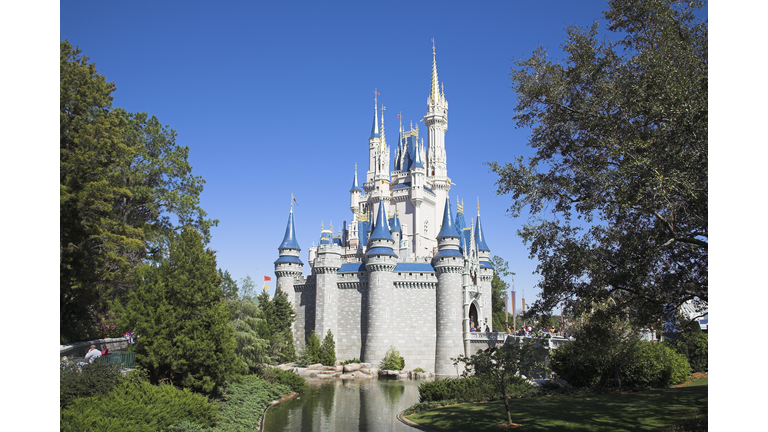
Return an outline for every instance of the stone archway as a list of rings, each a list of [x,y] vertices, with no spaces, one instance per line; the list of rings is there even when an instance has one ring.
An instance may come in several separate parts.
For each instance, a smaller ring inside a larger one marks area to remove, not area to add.
[[[475,302],[471,302],[469,310],[470,328],[474,327],[477,330],[479,330],[478,313],[477,308],[475,304]]]

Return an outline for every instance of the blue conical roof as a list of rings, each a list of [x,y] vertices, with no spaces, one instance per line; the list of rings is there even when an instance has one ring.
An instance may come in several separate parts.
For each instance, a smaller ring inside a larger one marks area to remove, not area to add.
[[[386,239],[393,240],[387,225],[386,207],[386,203],[382,200],[379,205],[378,215],[369,241],[376,239]]]
[[[446,197],[446,201],[443,220],[441,229],[437,237],[437,239],[449,237],[453,237],[457,238],[460,237],[452,221],[452,217],[450,204],[448,196]]]
[[[390,219],[390,230],[391,232],[402,231],[401,225],[397,214]]]
[[[479,215],[478,213],[477,222],[477,227],[475,231],[475,242],[479,250],[484,251],[490,251],[490,250],[485,241],[485,237],[482,228]]]
[[[376,109],[376,104],[375,107],[375,111],[373,121],[372,129],[370,138],[379,138],[380,136],[378,125],[378,117]]]
[[[415,147],[415,160],[411,167],[411,168],[416,167],[424,167],[421,161],[420,152],[421,154],[420,148],[417,144]]]
[[[352,186],[349,192],[358,191],[362,193],[364,192],[362,188],[359,187],[358,182],[357,174],[357,170],[355,168],[355,172]]]
[[[294,220],[292,210],[289,215],[288,223],[286,229],[283,241],[278,249],[300,249],[296,239],[295,234]]]

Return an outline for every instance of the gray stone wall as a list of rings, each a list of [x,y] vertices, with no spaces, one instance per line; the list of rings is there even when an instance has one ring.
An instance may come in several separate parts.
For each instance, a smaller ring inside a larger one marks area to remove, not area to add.
[[[336,356],[339,361],[362,357],[362,345],[363,335],[367,330],[367,310],[366,305],[368,300],[367,289],[367,277],[356,274],[341,274],[338,279],[338,317],[337,321],[338,335],[334,336],[336,344]]]
[[[306,341],[309,337],[311,331],[315,329],[315,286],[313,278],[305,278],[298,278],[297,282],[294,286],[294,295],[296,307],[295,310],[296,314],[294,323],[295,335],[295,341],[298,348],[303,347]]]
[[[341,265],[340,255],[341,249],[337,246],[322,245],[318,247],[318,254],[314,265],[316,289],[315,332],[322,341],[326,334],[329,330],[334,334],[334,340],[337,333],[338,302],[337,295],[337,272]]]
[[[428,371],[434,371],[436,330],[435,289],[436,277],[426,275],[425,279],[433,279],[431,288],[398,288],[394,289],[393,310],[396,317],[394,323],[397,330],[392,344],[398,349],[405,362],[405,369],[412,369],[420,367]]]
[[[442,376],[456,376],[456,369],[451,359],[465,353],[463,337],[464,304],[461,272],[464,267],[454,267],[448,262],[442,263],[436,262],[434,266],[437,274],[438,284],[436,291],[436,337],[435,360],[435,375]],[[443,259],[449,262],[452,257]]]
[[[395,260],[393,256],[383,255],[368,257],[366,265],[369,273],[367,311],[366,315],[367,327],[363,345],[363,361],[376,364],[385,356],[386,352],[394,342],[396,331],[395,324],[398,319],[393,306],[393,288]]]

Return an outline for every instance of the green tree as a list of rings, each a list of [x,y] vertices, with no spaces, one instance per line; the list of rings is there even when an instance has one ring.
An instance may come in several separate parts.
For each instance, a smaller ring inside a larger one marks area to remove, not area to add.
[[[256,368],[259,364],[270,363],[270,347],[269,330],[263,313],[254,299],[238,299],[228,298],[226,302],[232,316],[232,324],[236,344],[235,353],[241,364],[241,368],[243,372]]]
[[[397,350],[394,346],[390,346],[389,350],[387,351],[383,360],[382,361],[381,368],[387,370],[394,370],[399,371],[403,369],[405,365],[404,358],[400,354],[399,350]]]
[[[223,294],[226,299],[231,299],[236,300],[239,296],[239,289],[237,285],[237,282],[233,279],[228,271],[220,269],[218,269],[218,274],[221,281],[221,286]]]
[[[304,354],[308,363],[309,364],[313,364],[320,363],[321,351],[321,344],[320,340],[312,329],[306,345]]]
[[[136,269],[136,289],[131,292],[123,315],[127,326],[134,329],[138,337],[136,345],[137,361],[149,371],[151,382],[169,381],[175,385],[209,393],[238,370],[238,361],[235,355],[236,345],[233,328],[230,324],[231,315],[223,298],[213,251],[204,247],[202,235],[192,228],[185,228],[180,234],[173,237],[170,243],[169,258],[162,260],[157,266],[143,265]]]
[[[254,280],[248,275],[241,280],[240,295],[243,298],[257,298],[256,291],[256,285]],[[261,294],[258,296],[260,299]],[[262,294],[265,294],[264,291]]]
[[[520,375],[530,376],[543,372],[545,368],[545,362],[549,353],[548,346],[543,345],[540,340],[526,338],[522,340],[513,340],[509,343],[504,344],[497,348],[486,351],[482,350],[471,356],[460,355],[457,359],[454,359],[454,364],[464,363],[465,369],[463,373],[464,378],[473,375],[493,384],[498,394],[502,395],[508,419],[508,424],[512,424],[512,418],[507,393],[508,387],[513,384],[519,384],[521,380]]]
[[[96,72],[96,66],[65,40],[60,45],[60,332],[62,341],[82,340],[96,336],[94,325],[97,317],[108,312],[110,302],[126,295],[133,287],[132,269],[147,261],[158,262],[167,256],[169,239],[184,226],[194,226],[209,242],[211,229],[219,221],[207,219],[199,204],[199,196],[205,182],[201,177],[192,175],[188,158],[189,148],[176,145],[176,132],[144,113],[132,114],[118,108],[112,109],[112,96],[115,86]]]
[[[530,58],[517,61],[510,75],[518,98],[514,116],[518,127],[533,128],[528,144],[537,151],[534,156],[503,165],[489,162],[490,169],[499,176],[497,193],[512,195],[511,216],[517,216],[528,207],[531,217],[519,233],[529,247],[531,257],[539,261],[541,297],[533,307],[539,312],[549,311],[562,301],[573,314],[588,309],[590,304],[614,298],[616,311],[628,312],[638,324],[660,321],[665,304],[675,308],[691,299],[706,307],[708,292],[708,25],[695,19],[694,11],[702,6],[701,1],[645,0],[608,0],[609,10],[604,13],[609,29],[619,41],[598,38],[598,22],[589,28],[568,27],[563,49],[568,54],[564,64],[549,60],[545,48],[538,48]],[[544,217],[551,210],[553,218]]]
[[[326,366],[332,366],[336,363],[335,344],[333,335],[330,329],[329,329],[321,344],[320,349],[319,362]]]
[[[286,294],[281,290],[277,290],[276,295],[271,299],[266,291],[261,292],[256,299],[264,315],[269,330],[270,350],[270,356],[273,362],[283,363],[295,361],[296,357],[295,348],[291,331],[291,325],[294,319],[295,315]]]
[[[508,262],[495,255],[491,258],[491,263],[494,268],[494,274],[491,282],[492,294],[491,292],[492,308],[492,324],[494,328],[498,330],[505,329],[507,319],[503,294],[509,290],[509,283],[500,278],[516,274],[509,271]]]

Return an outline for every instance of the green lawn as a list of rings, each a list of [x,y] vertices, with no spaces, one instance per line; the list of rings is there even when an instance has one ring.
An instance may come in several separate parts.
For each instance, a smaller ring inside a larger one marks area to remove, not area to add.
[[[658,389],[624,394],[602,394],[583,396],[548,396],[514,399],[510,401],[513,422],[522,425],[514,430],[525,431],[644,431],[670,427],[676,423],[695,414],[698,408],[707,404],[708,396],[707,378],[703,378],[681,388]],[[485,403],[467,403],[448,406],[408,416],[409,420],[439,431],[500,431],[498,425],[507,422],[503,400]]]

